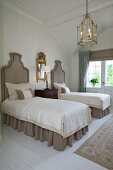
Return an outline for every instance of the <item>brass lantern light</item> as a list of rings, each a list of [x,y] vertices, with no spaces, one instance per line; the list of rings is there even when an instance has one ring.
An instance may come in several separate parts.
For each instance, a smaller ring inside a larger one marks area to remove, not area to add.
[[[83,46],[89,44],[91,45],[89,46],[95,45],[93,44],[97,44],[97,24],[95,24],[93,20],[91,18],[90,14],[88,12],[88,0],[86,0],[86,14],[84,16],[82,21],[78,27],[77,25],[77,44],[81,46]]]

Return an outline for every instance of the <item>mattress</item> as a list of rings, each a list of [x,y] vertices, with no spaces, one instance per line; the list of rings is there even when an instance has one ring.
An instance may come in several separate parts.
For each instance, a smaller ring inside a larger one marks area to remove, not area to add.
[[[55,132],[63,136],[63,138],[65,138],[71,135],[82,128],[88,125],[91,121],[91,111],[89,107],[87,105],[80,103],[69,101],[54,99],[50,99],[38,97],[34,97],[36,98],[31,98],[23,100],[17,100],[11,101],[7,99],[3,102],[1,108],[2,112],[8,114],[17,118],[21,120],[27,121],[35,124],[41,127]]]
[[[58,96],[59,100],[60,99],[66,100],[79,102],[89,105],[87,106],[98,108],[104,110],[108,107],[110,106],[110,95],[98,93],[91,93],[75,92],[71,92],[69,93],[59,93]]]

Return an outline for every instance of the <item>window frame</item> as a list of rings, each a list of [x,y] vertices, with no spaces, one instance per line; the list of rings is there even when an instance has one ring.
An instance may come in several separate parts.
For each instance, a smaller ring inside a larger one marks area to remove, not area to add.
[[[97,73],[90,73],[88,72],[89,70],[88,71],[87,69],[87,77],[86,75],[87,79],[86,84],[86,88],[93,88],[94,86],[89,83],[89,82],[91,78],[89,80],[89,75],[93,74],[92,75],[94,74],[94,77],[96,77],[95,74]],[[97,66],[96,65],[96,63],[95,64],[95,66],[93,66],[92,65],[92,69],[94,67],[95,70],[97,70],[95,69],[99,67],[101,69],[101,61],[91,61],[90,60],[89,65],[90,65],[91,62],[99,62],[100,62],[100,66]],[[99,85],[95,85],[95,88],[101,88],[101,70],[100,71],[100,76],[99,74],[100,80],[100,84]],[[89,68],[89,67],[88,65],[88,70]],[[91,69],[91,65],[90,67]],[[93,78],[93,77],[92,76],[92,78]]]
[[[104,86],[109,87],[113,87],[113,85],[108,85],[106,81],[106,71],[105,73],[106,69],[105,66],[106,68],[106,61],[109,61],[107,60],[103,60],[99,62],[101,62],[101,67],[100,80],[100,86],[95,86],[95,87],[90,85],[89,87],[89,84],[91,84],[87,82],[89,81],[88,78],[89,80],[88,75],[89,74],[88,71],[87,69],[87,77],[86,75],[87,79],[86,84],[86,88],[102,88]],[[88,61],[91,62],[97,62],[95,61]],[[113,59],[110,60],[113,61]]]

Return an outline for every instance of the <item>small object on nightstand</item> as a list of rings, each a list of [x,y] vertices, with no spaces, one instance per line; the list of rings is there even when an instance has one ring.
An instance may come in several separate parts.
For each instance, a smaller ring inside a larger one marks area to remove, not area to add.
[[[48,98],[54,99],[58,99],[58,90],[56,89],[45,89],[43,90],[35,90],[35,96],[39,97]]]

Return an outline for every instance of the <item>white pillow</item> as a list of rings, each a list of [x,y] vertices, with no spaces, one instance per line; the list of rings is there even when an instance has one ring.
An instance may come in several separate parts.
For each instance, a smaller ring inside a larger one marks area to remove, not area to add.
[[[62,90],[62,88],[66,87],[66,85],[63,81],[63,83],[53,83],[53,84],[56,90],[57,88],[58,90],[59,94],[60,93],[64,92]]]
[[[5,83],[8,90],[9,95],[9,99],[12,100],[18,99],[18,95],[16,91],[17,89],[20,90],[26,90],[31,88],[30,83],[21,83],[17,84],[7,83],[8,82]]]
[[[18,95],[18,99],[23,100],[28,98],[32,98],[33,96],[31,89],[27,89],[29,90],[16,90],[16,91]]]
[[[63,88],[64,92],[65,93],[70,93],[70,91],[69,87],[65,87]]]

